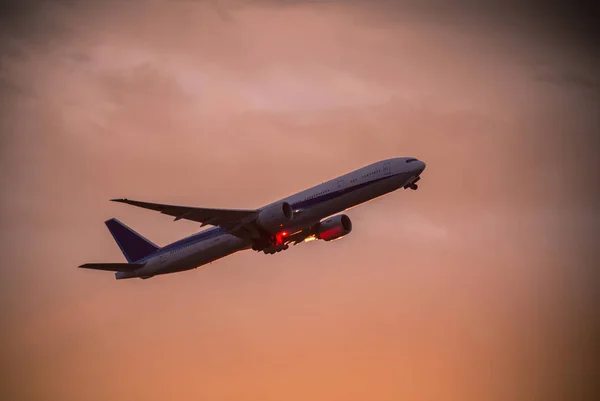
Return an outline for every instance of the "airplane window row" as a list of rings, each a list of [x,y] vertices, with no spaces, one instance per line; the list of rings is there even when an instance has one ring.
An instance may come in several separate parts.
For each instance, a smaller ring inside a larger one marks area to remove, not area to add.
[[[362,178],[365,178],[372,175],[377,173],[381,171],[382,170],[376,170],[374,171],[362,176]]]
[[[328,190],[325,190],[310,196],[305,199],[311,199],[324,194],[331,191]]]
[[[169,254],[171,254],[175,252],[177,252],[181,250],[189,247],[193,245],[196,245],[192,243],[193,244],[189,244],[184,246],[170,251]]]

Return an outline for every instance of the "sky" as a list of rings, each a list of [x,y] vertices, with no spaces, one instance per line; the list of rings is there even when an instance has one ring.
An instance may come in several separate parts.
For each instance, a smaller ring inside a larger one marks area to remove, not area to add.
[[[4,257],[0,274],[2,400],[311,400],[315,401],[394,400],[584,400],[597,388],[597,280],[599,223],[598,158],[600,59],[586,29],[589,18],[562,18],[566,10],[462,1],[449,8],[440,2],[342,1],[231,1],[27,2],[6,10],[0,39],[0,252]],[[76,269],[81,263],[125,261],[102,222],[115,216],[161,246],[199,230],[199,224],[171,219],[149,211],[107,202],[117,197],[203,207],[256,208],[383,158],[413,156],[428,163],[417,191],[399,191],[347,212],[353,223],[353,233],[334,243],[313,241],[270,256],[247,250],[196,270],[144,280],[115,281],[113,274]]]

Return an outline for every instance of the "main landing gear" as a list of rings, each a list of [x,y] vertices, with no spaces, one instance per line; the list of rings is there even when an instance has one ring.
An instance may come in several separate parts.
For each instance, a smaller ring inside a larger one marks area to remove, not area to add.
[[[266,254],[274,254],[280,252],[289,248],[289,245],[285,244],[287,245],[281,245],[270,247],[262,250]]]
[[[258,252],[262,251],[266,254],[274,254],[288,249],[290,245],[283,243],[279,243],[279,241],[266,241],[258,241],[253,244],[252,247],[253,250]]]

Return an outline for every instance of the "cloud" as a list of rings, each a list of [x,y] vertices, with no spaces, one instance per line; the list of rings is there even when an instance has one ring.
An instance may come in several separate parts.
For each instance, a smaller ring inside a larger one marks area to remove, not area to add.
[[[575,365],[565,345],[585,344],[576,328],[588,317],[590,262],[598,217],[590,167],[597,158],[589,139],[597,130],[597,103],[584,88],[547,85],[536,78],[540,62],[560,78],[565,71],[591,78],[589,60],[574,49],[549,40],[531,25],[507,24],[493,14],[448,13],[409,3],[337,2],[229,2],[122,2],[117,6],[102,2],[47,3],[3,28],[1,67],[0,250],[4,256],[2,275],[3,352],[11,398],[28,399],[279,399],[427,399],[470,400],[519,399],[525,391],[547,399],[546,377],[558,380]],[[210,207],[257,207],[377,160],[397,156],[416,156],[429,164],[418,191],[400,191],[348,211],[355,227],[351,235],[335,243],[306,243],[270,258],[253,252],[240,253],[195,271],[143,281],[115,282],[112,276],[76,270],[83,261],[122,261],[122,256],[101,222],[115,215],[160,245],[199,229],[197,225],[107,202],[118,196]]]
[[[566,71],[559,74],[554,74],[546,72],[540,72],[538,76],[539,80],[553,84],[560,85],[566,85],[573,86],[587,90],[597,91],[600,87],[600,82],[595,81],[593,78],[583,75],[576,73]]]

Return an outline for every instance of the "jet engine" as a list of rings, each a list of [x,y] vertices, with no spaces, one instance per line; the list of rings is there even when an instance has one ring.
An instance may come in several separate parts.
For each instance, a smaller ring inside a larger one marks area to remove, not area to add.
[[[258,216],[257,224],[266,230],[271,233],[275,233],[279,231],[281,227],[292,220],[295,215],[291,206],[288,202],[279,202],[270,205],[261,210]]]
[[[352,231],[352,223],[350,219],[347,215],[343,215],[334,216],[322,222],[320,222],[316,228],[316,233],[315,237],[322,240],[327,241],[331,241],[342,237],[348,234]]]

